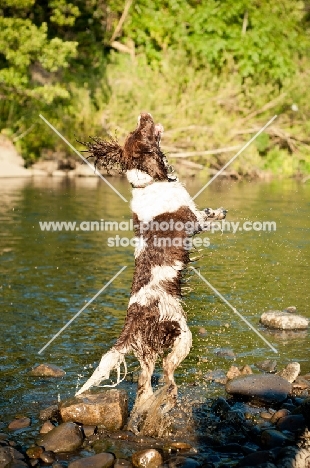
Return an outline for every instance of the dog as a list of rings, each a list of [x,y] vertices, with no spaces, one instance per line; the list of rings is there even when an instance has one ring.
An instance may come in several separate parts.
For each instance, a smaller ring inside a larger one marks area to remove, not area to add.
[[[75,395],[80,395],[94,385],[99,385],[102,380],[109,378],[111,370],[115,368],[119,371],[121,363],[125,363],[125,355],[132,352],[138,360],[141,367],[135,404],[131,416],[132,425],[127,426],[135,432],[139,432],[138,419],[146,410],[153,397],[151,379],[158,356],[163,357],[164,390],[172,401],[176,400],[177,388],[174,378],[174,371],[189,353],[192,342],[192,337],[181,302],[181,282],[182,272],[188,263],[192,236],[197,233],[208,229],[212,221],[226,218],[226,211],[221,208],[216,210],[209,208],[199,211],[183,185],[179,182],[160,147],[160,142],[163,131],[162,124],[155,124],[150,113],[140,113],[137,128],[128,135],[122,148],[115,139],[104,140],[94,138],[87,142],[82,142],[95,160],[95,166],[99,165],[108,170],[117,168],[125,173],[132,187],[132,198],[131,205],[136,237],[139,241],[135,250],[135,267],[129,303],[124,327],[114,346],[104,355],[94,373]]]

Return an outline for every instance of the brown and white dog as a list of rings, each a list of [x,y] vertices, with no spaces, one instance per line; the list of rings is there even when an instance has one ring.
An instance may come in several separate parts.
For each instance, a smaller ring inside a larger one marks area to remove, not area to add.
[[[163,368],[166,392],[172,398],[176,399],[177,389],[174,379],[174,371],[189,353],[192,342],[192,338],[181,303],[181,275],[189,260],[190,237],[197,232],[207,229],[212,221],[225,218],[226,213],[223,209],[199,211],[183,185],[171,174],[172,170],[160,148],[160,139],[163,129],[160,124],[155,125],[152,116],[148,113],[143,113],[139,116],[137,129],[130,133],[122,148],[115,139],[105,140],[95,138],[85,143],[91,156],[95,158],[95,165],[99,164],[108,170],[117,167],[125,173],[133,188],[131,205],[135,229],[135,234],[139,241],[135,251],[135,267],[130,299],[124,327],[116,343],[103,357],[93,374],[77,393],[78,396],[94,385],[99,385],[101,381],[108,378],[112,369],[119,369],[124,360],[125,355],[132,352],[140,362],[141,370],[139,378],[137,395],[132,415],[139,415],[151,400],[153,395],[151,380],[157,356],[163,356]],[[137,425],[131,424],[131,429],[137,432]]]

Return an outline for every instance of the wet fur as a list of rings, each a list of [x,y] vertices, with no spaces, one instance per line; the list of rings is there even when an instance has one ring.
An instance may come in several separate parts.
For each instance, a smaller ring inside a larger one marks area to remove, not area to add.
[[[130,133],[122,148],[115,139],[105,140],[95,138],[85,143],[96,165],[107,169],[116,168],[125,173],[133,188],[132,208],[136,237],[140,237],[141,243],[135,250],[135,267],[130,299],[124,327],[115,345],[103,358],[94,373],[78,393],[79,394],[108,377],[111,370],[121,364],[126,354],[133,352],[139,361],[141,368],[138,384],[137,397],[128,428],[137,433],[141,428],[141,422],[154,402],[151,378],[158,355],[163,357],[163,367],[166,393],[172,406],[178,393],[174,378],[174,371],[189,352],[192,342],[191,333],[186,322],[186,317],[181,304],[181,275],[189,260],[189,250],[184,246],[192,235],[207,228],[212,220],[225,218],[225,211],[208,209],[199,211],[186,190],[173,174],[165,156],[160,148],[161,126],[155,125],[151,114],[144,113],[140,115],[136,130]],[[156,230],[140,225],[148,222],[168,223],[172,220],[173,223],[182,222],[184,226],[187,222],[196,223],[196,229],[190,233],[185,229]],[[159,244],[162,238],[171,241],[170,245]]]

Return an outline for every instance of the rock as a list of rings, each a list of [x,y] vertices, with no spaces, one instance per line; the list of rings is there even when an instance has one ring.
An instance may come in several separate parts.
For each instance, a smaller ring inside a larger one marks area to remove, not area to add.
[[[64,370],[55,365],[46,363],[35,366],[29,373],[31,376],[42,377],[62,377],[66,374]]]
[[[298,376],[300,372],[300,364],[297,362],[292,362],[287,365],[285,369],[284,369],[280,372],[277,373],[277,375],[279,375],[290,382],[291,383],[295,381],[295,380]]]
[[[206,329],[204,327],[200,327],[198,331],[198,334],[202,335],[206,335],[207,333]]]
[[[122,428],[127,420],[128,408],[128,404],[127,393],[123,390],[112,389],[101,393],[95,394],[88,392],[63,402],[60,407],[61,416],[63,421],[72,421],[87,425],[103,425],[108,431],[115,431]]]
[[[291,384],[285,379],[276,375],[258,375],[254,374],[236,378],[227,382],[226,387],[227,393],[237,396],[257,399],[269,403],[277,402],[280,403],[286,399],[292,388]]]
[[[163,464],[163,460],[161,455],[157,450],[153,449],[148,449],[136,452],[132,455],[132,463],[134,467],[139,468],[156,468]]]
[[[267,429],[262,432],[261,437],[261,441],[264,447],[268,448],[269,449],[277,447],[285,446],[286,445],[290,442],[288,438],[279,431],[272,429]]]
[[[260,417],[265,420],[270,421],[271,421],[271,420],[273,416],[271,413],[267,412],[262,412],[261,414],[260,412]]]
[[[114,468],[132,468],[132,463],[125,459],[116,459],[114,466]]]
[[[44,451],[40,456],[40,458],[43,462],[48,464],[52,464],[56,459],[54,452],[50,451]]]
[[[26,452],[27,456],[32,459],[36,459],[40,458],[40,457],[44,451],[42,447],[38,446],[34,446],[27,449]]]
[[[228,371],[226,375],[229,380],[235,379],[237,377],[241,376],[241,372],[237,366],[231,366]]]
[[[84,435],[87,437],[89,437],[95,434],[96,430],[97,430],[97,426],[93,425],[84,425],[83,428]]]
[[[39,459],[35,458],[34,459],[30,459],[29,462],[31,467],[34,467],[38,465],[39,463]]]
[[[220,369],[212,371],[213,370],[211,370],[206,373],[203,378],[207,381],[212,381],[225,385],[227,381],[227,379],[226,375],[224,371]]]
[[[13,460],[13,458],[11,454],[6,450],[6,447],[0,447],[0,464],[1,468],[9,468]]]
[[[39,432],[41,433],[39,434],[45,434],[49,432],[54,429],[55,426],[49,421],[45,421],[41,428]]]
[[[263,371],[271,373],[276,372],[277,365],[277,361],[276,360],[272,360],[268,359],[263,361],[258,362],[255,364],[257,368]]]
[[[223,417],[227,417],[225,416],[231,411],[231,407],[223,397],[218,397],[213,403],[211,407],[212,411],[216,414]]]
[[[110,453],[100,453],[95,455],[83,458],[78,459],[70,463],[69,462],[68,468],[109,468],[113,466],[114,462],[114,456]]]
[[[297,377],[293,383],[293,391],[309,389],[310,388],[310,384],[309,380],[307,380],[301,377]]]
[[[296,314],[291,314],[284,311],[274,311],[270,310],[262,314],[260,321],[262,324],[270,328],[276,329],[287,330],[300,330],[308,328],[309,324],[309,320],[306,318]]]
[[[310,398],[306,398],[302,403],[300,407],[301,412],[305,419],[308,426],[309,428],[310,426]]]
[[[189,444],[184,442],[173,442],[169,444],[169,447],[171,447],[171,449],[181,451],[187,451],[191,449],[193,447]]]
[[[284,310],[288,313],[296,313],[297,309],[295,306],[290,306],[288,307]]]
[[[42,445],[46,451],[52,451],[56,453],[63,452],[69,452],[74,451],[82,445],[83,441],[83,436],[79,426],[71,422],[68,422],[61,424],[46,434],[43,435],[38,438],[38,445]]]
[[[267,463],[268,461],[272,461],[274,458],[270,452],[265,450],[263,451],[258,451],[254,453],[250,454],[246,456],[241,460],[239,462],[237,466],[240,467],[254,467],[263,463]]]
[[[58,421],[60,416],[58,405],[52,405],[40,411],[39,418],[44,421],[49,420],[54,420]]]
[[[240,368],[241,374],[242,375],[252,375],[253,373],[253,372],[250,366],[248,365],[246,365]]]
[[[191,458],[187,458],[179,456],[178,456],[173,459],[169,461],[169,468],[180,468],[178,467],[187,468],[197,468],[201,467],[201,465],[198,461]],[[209,461],[211,457],[208,457]],[[214,466],[213,464],[210,466]],[[220,460],[221,459],[217,460],[220,461]]]
[[[8,429],[12,430],[16,430],[28,427],[30,426],[31,422],[30,418],[26,417],[22,417],[24,418],[17,418],[12,421],[8,426]]]
[[[278,420],[284,417],[289,415],[290,413],[290,411],[284,408],[282,408],[274,413],[271,419],[271,423],[275,424]]]
[[[219,348],[215,350],[215,353],[219,356],[233,358],[237,357],[236,356],[234,352],[231,348]]]
[[[3,468],[17,468],[21,467],[22,468],[27,467],[29,466],[25,463],[23,454],[22,454],[12,447],[7,446],[5,447],[0,447],[0,467]]]
[[[303,431],[306,427],[305,417],[301,414],[295,414],[293,415],[288,415],[281,418],[277,421],[277,428],[281,431],[289,431],[294,433],[299,431]]]

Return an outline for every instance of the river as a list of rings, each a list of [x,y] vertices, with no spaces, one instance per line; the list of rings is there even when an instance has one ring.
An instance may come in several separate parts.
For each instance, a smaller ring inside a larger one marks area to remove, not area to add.
[[[86,380],[102,355],[116,339],[122,327],[128,302],[133,271],[133,246],[126,246],[133,234],[125,229],[130,219],[130,207],[101,180],[96,177],[69,179],[55,178],[0,179],[1,206],[0,251],[1,330],[0,353],[1,384],[0,419],[5,422],[20,414],[34,417],[42,407],[73,394],[78,386]],[[228,211],[227,221],[239,224],[235,233],[226,227],[222,232],[204,233],[203,257],[192,265],[278,350],[277,354],[248,327],[192,270],[188,272],[187,281],[191,289],[186,297],[188,320],[194,338],[191,353],[176,372],[178,384],[203,383],[203,376],[208,370],[221,369],[227,371],[230,365],[253,365],[258,361],[269,358],[277,359],[279,369],[291,361],[300,361],[302,373],[310,372],[309,349],[309,332],[275,334],[264,329],[259,323],[261,313],[270,309],[281,310],[288,306],[296,306],[299,313],[310,318],[310,183],[301,184],[293,180],[262,182],[217,181],[203,191],[196,200],[199,208],[224,206]],[[66,370],[66,376],[59,380],[32,378],[27,373],[33,366],[43,362],[55,364]],[[38,353],[54,336],[124,265],[125,269],[44,351]],[[48,231],[40,229],[40,221],[74,221],[79,230]],[[97,221],[100,228],[104,221],[124,222],[121,231],[86,230],[91,221]],[[126,199],[130,200],[130,189],[125,179],[108,179]],[[186,187],[192,196],[207,182],[197,178],[186,180]],[[203,387],[207,398],[220,391],[218,386],[211,384]],[[272,222],[272,230],[262,230],[266,221]],[[135,384],[127,383],[128,390],[134,394]],[[118,234],[123,240],[111,248]],[[128,358],[130,369],[136,366],[135,360]],[[198,333],[203,326],[207,333]]]

